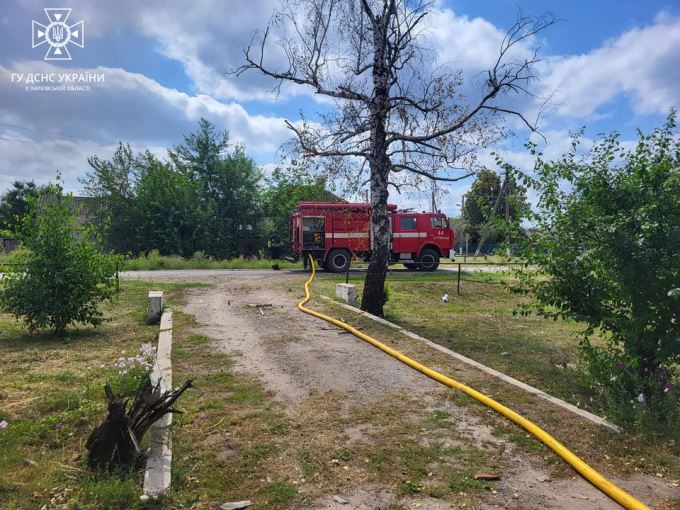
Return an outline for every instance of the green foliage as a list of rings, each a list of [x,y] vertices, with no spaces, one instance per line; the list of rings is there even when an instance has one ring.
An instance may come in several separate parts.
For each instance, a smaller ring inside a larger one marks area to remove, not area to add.
[[[247,156],[243,147],[237,145],[233,151],[228,152],[229,144],[227,132],[216,132],[215,127],[205,119],[201,119],[198,131],[185,137],[184,142],[168,153],[177,171],[196,184],[200,190],[198,200],[204,210],[211,211],[210,219],[205,224],[206,233],[205,245],[200,247],[212,256],[223,258],[255,254],[263,236],[259,231],[261,215],[261,209],[259,187],[262,176],[252,159]]]
[[[120,261],[118,257],[104,255],[100,250],[99,238],[91,227],[76,226],[70,205],[70,196],[65,196],[59,187],[51,186],[46,191],[39,206],[34,200],[33,205],[36,212],[25,215],[21,227],[22,248],[13,258],[14,265],[7,270],[0,295],[0,305],[18,317],[24,317],[30,329],[51,328],[55,334],[62,335],[68,326],[74,323],[98,325],[104,320],[99,307],[100,301],[110,297],[115,289],[114,275]]]
[[[574,137],[572,150],[557,161],[545,162],[532,144],[529,149],[537,156],[536,179],[527,179],[538,193],[538,211],[530,217],[537,228],[525,245],[525,255],[530,263],[538,264],[540,272],[523,274],[521,290],[533,294],[538,302],[533,308],[544,315],[574,319],[588,324],[582,338],[582,351],[591,373],[609,403],[609,410],[620,423],[654,433],[665,426],[669,432],[680,415],[677,381],[680,358],[680,301],[673,297],[680,280],[680,145],[673,111],[664,126],[647,135],[640,133],[636,147],[630,151],[621,145],[618,134],[609,135],[583,156],[578,155],[578,136]],[[606,339],[604,345],[594,345],[589,339],[597,332]],[[675,436],[680,430],[675,426]]]
[[[107,384],[111,387],[112,391],[115,395],[121,395],[128,398],[133,398],[137,393],[142,384],[148,379],[156,357],[156,349],[151,343],[142,345],[138,353],[132,356],[127,356],[127,350],[121,351],[121,355],[115,363],[108,365],[102,364],[100,368],[104,370]]]
[[[303,167],[290,167],[286,169],[276,168],[267,182],[268,188],[263,192],[264,213],[269,220],[273,229],[277,229],[282,239],[287,240],[290,236],[290,215],[300,201],[325,201],[334,202],[340,200],[328,188],[327,178],[314,176]]]
[[[10,189],[0,196],[0,237],[5,236],[10,237],[16,235],[20,222],[20,218],[24,216],[29,210],[29,204],[31,200],[35,200],[44,189],[44,187],[37,186],[34,181],[15,181]]]
[[[100,207],[95,211],[95,219],[101,231],[106,227],[106,234],[104,238],[106,249],[121,253],[134,252],[139,249],[137,238],[133,233],[137,222],[134,199],[136,190],[136,183],[140,170],[155,159],[149,152],[135,156],[130,146],[120,143],[110,161],[103,160],[96,156],[89,158],[88,162],[92,169],[81,182],[87,195],[100,198]]]
[[[111,161],[102,160],[96,156],[88,160],[92,170],[82,182],[86,194],[100,198],[100,206],[97,217],[97,226],[104,234],[106,248],[121,253],[132,253],[136,255],[156,249],[163,255],[179,255],[187,257],[200,250],[208,256],[223,258],[254,254],[263,245],[261,198],[260,190],[261,176],[259,169],[240,145],[230,151],[227,132],[218,132],[210,122],[201,119],[198,131],[185,136],[182,143],[169,152],[170,162],[163,162],[148,151],[135,155],[128,145],[120,144]]]
[[[495,243],[502,239],[504,232],[502,221],[494,222],[492,211],[502,187],[501,177],[496,173],[487,169],[482,169],[477,175],[467,195],[463,212],[462,221],[470,236],[470,241],[476,243],[485,228],[488,229],[487,243]],[[526,200],[526,189],[518,183],[514,174],[509,173],[509,188],[501,199],[496,214],[503,218],[507,201],[510,221],[520,222],[529,210]]]
[[[134,200],[136,213],[135,224],[138,245],[143,251],[154,249],[165,255],[179,255],[188,257],[208,244],[209,226],[215,215],[215,205],[203,200],[200,184],[185,174],[175,170],[171,165],[152,159],[140,172]]]

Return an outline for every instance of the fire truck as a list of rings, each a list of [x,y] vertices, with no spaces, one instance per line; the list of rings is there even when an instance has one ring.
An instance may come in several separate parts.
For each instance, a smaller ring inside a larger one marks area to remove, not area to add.
[[[353,259],[370,260],[373,241],[370,225],[371,206],[367,203],[346,203],[300,202],[293,212],[291,218],[291,235],[290,244],[294,260],[304,259],[305,263],[310,253],[324,269],[333,272],[345,272]],[[445,215],[441,213],[417,213],[406,210],[398,210],[396,205],[390,204],[387,209],[391,228],[390,237],[391,264],[402,263],[407,269],[430,271],[436,270],[442,257],[448,256],[454,242],[454,234]]]

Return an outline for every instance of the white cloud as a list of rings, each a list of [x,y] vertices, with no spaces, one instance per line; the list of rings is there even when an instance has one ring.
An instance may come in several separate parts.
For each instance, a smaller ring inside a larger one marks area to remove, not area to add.
[[[2,122],[43,130],[57,131],[72,136],[88,137],[114,143],[120,140],[136,141],[145,144],[180,142],[182,134],[194,129],[197,122],[202,116],[215,123],[217,128],[229,130],[232,142],[245,143],[250,152],[262,155],[273,153],[290,136],[283,118],[250,114],[242,105],[232,102],[226,104],[204,94],[193,95],[163,86],[144,75],[114,68],[70,69],[73,73],[104,74],[104,82],[91,84],[91,92],[33,92],[25,90],[24,84],[10,84],[10,73],[61,73],[62,69],[39,62],[20,62],[9,68],[0,66],[0,82],[8,84],[0,88],[0,102],[6,106],[0,114]]]
[[[223,103],[207,95],[192,95],[162,86],[144,75],[111,68],[80,69],[70,68],[71,73],[103,73],[105,78],[104,82],[91,84],[91,92],[26,91],[24,84],[10,83],[10,73],[58,73],[64,70],[41,62],[21,62],[9,67],[0,66],[0,103],[5,106],[0,113],[0,123],[29,129],[14,131],[12,127],[0,126],[0,135],[20,142],[1,141],[3,157],[0,161],[0,185],[9,182],[13,177],[45,179],[53,178],[57,170],[63,171],[65,179],[82,174],[87,167],[86,157],[96,154],[107,157],[119,141],[130,142],[136,150],[158,147],[170,147],[182,141],[182,135],[195,130],[200,117],[207,118],[219,128],[229,130],[231,143],[245,143],[248,153],[263,161],[272,158],[282,143],[290,137],[283,118],[251,114],[239,103]]]
[[[486,20],[478,17],[472,18],[454,13],[451,9],[438,7],[433,9],[425,18],[423,35],[425,40],[436,52],[438,65],[452,64],[468,71],[477,72],[492,68],[498,56],[501,44],[505,32]]]
[[[678,106],[680,91],[680,19],[659,15],[653,24],[626,32],[602,46],[586,54],[548,59],[542,72],[543,76],[541,84],[546,93],[556,92],[554,100],[557,114],[567,117],[581,118],[593,115],[620,95],[627,95],[634,112],[642,114],[664,114],[673,106]]]

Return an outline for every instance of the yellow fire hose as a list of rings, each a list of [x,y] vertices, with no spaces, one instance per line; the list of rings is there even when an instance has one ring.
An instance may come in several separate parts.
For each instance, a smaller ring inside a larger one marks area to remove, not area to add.
[[[355,336],[369,343],[414,369],[442,384],[461,391],[520,426],[537,438],[569,464],[582,476],[598,489],[625,508],[629,510],[651,510],[648,506],[636,499],[601,475],[563,445],[537,425],[505,406],[468,386],[427,367],[353,327],[339,320],[303,306],[311,299],[309,287],[315,276],[315,263],[310,255],[310,261],[312,272],[304,287],[306,296],[297,304],[297,308],[303,312],[333,324],[351,333]]]

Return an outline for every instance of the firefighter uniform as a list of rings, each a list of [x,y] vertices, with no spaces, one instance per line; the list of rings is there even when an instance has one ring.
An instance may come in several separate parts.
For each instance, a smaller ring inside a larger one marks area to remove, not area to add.
[[[283,244],[281,239],[277,231],[273,231],[268,239],[268,246],[272,263],[272,269],[276,270],[280,269],[277,261],[281,258],[283,248]]]

